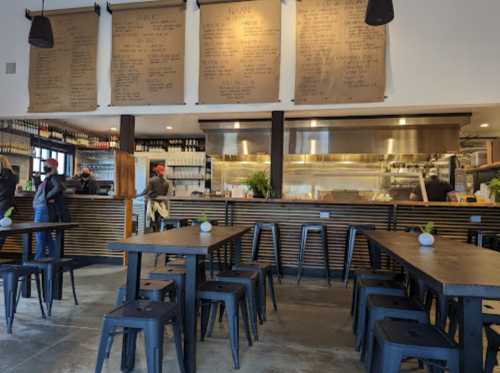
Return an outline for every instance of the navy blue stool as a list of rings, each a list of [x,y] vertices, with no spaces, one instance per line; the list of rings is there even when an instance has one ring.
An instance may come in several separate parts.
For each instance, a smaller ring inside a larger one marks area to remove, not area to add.
[[[378,295],[370,295],[368,298],[368,308],[365,335],[361,347],[361,359],[367,365],[372,361],[373,349],[373,338],[375,323],[380,320],[387,318],[411,320],[424,324],[428,323],[428,319],[427,314],[421,304],[416,301],[406,297]]]
[[[188,225],[188,219],[186,218],[177,218],[169,217],[167,218],[160,218],[159,230],[164,231],[170,229],[174,229],[183,227]],[[155,257],[154,266],[157,267],[158,265],[159,259],[162,254],[156,254]],[[165,255],[165,264],[166,264],[168,260],[168,256],[166,253]]]
[[[404,277],[401,273],[384,270],[363,269],[365,270],[357,270],[355,271],[353,287],[351,307],[351,316],[354,316],[357,312],[357,304],[358,282],[361,280],[389,280],[398,281]]]
[[[4,301],[6,325],[8,334],[12,334],[12,329],[17,306],[18,300],[19,302],[21,292],[18,293],[19,280],[25,281],[33,275],[36,282],[38,299],[42,316],[45,320],[46,317],[42,302],[42,293],[40,283],[40,269],[18,265],[10,265],[8,264],[0,266],[0,274],[3,284]]]
[[[258,311],[257,306],[261,301],[257,291],[258,279],[258,272],[229,271],[219,273],[216,277],[216,281],[220,282],[231,283],[242,285],[245,287],[245,297],[253,333],[256,341],[258,339],[258,334],[257,317]]]
[[[343,279],[346,286],[348,285],[348,282],[350,273],[350,269],[352,265],[352,262],[356,239],[358,232],[363,229],[368,230],[375,230],[376,226],[372,224],[359,224],[357,225],[349,225],[348,227],[346,241],[344,258],[343,269]]]
[[[299,253],[298,262],[297,278],[297,282],[299,285],[302,277],[306,245],[310,233],[319,233],[321,241],[323,251],[325,271],[325,275],[328,283],[330,286],[330,277],[329,262],[328,247],[327,230],[327,226],[323,224],[310,223],[308,224],[303,224],[301,227],[301,232]]]
[[[488,341],[484,371],[486,373],[493,373],[494,368],[497,364],[497,354],[500,349],[500,335],[489,325],[485,325],[485,333]]]
[[[368,295],[382,295],[401,296],[405,296],[405,290],[398,281],[374,280],[361,280],[358,282],[357,303],[357,309],[353,319],[353,330],[356,337],[356,347],[359,348],[365,332]]]
[[[468,229],[467,243],[475,245],[481,247],[490,248],[494,247],[499,235],[500,235],[500,231],[489,230],[479,229]]]
[[[260,243],[262,232],[266,231],[270,231],[272,236],[272,245],[274,260],[274,264],[277,275],[280,282],[283,275],[281,257],[281,252],[280,231],[278,223],[264,222],[260,222],[255,224],[254,228],[252,244],[252,257],[251,257],[254,262],[259,260],[259,255]]]
[[[181,311],[181,315],[184,315],[185,301],[185,281],[186,273],[184,268],[167,267],[161,268],[157,268],[152,272],[150,272],[148,276],[150,280],[172,281],[175,283],[176,293],[176,300],[180,307]]]
[[[413,321],[394,320],[386,319],[377,322],[375,325],[374,338],[374,355],[368,372],[399,373],[402,360],[409,358],[414,358],[425,361],[430,365],[442,369],[446,366],[450,373],[459,373],[459,350],[457,345],[445,334],[439,329],[430,325],[417,323]]]
[[[198,297],[201,310],[201,340],[203,341],[207,335],[207,329],[211,329],[208,333],[210,337],[213,327],[213,323],[217,313],[217,308],[219,304],[223,305],[227,313],[233,363],[235,369],[240,369],[239,352],[239,312],[241,312],[243,319],[245,332],[249,346],[252,346],[248,316],[247,307],[245,299],[245,287],[239,284],[215,281],[207,281],[198,288]],[[210,311],[212,308],[212,318],[210,318]]]
[[[217,258],[218,269],[221,270],[221,268],[227,269],[228,267],[227,253],[225,251],[224,260],[222,260],[220,249],[221,248],[217,248],[215,251]],[[212,251],[209,255],[209,264],[210,276],[212,280],[214,277],[214,252]],[[198,220],[194,219],[192,220],[191,221],[191,225],[194,226],[200,225],[202,222]],[[218,221],[214,219],[209,219],[208,221],[212,226],[216,226],[218,225]]]
[[[267,320],[267,293],[266,289],[268,286],[274,310],[276,311],[278,310],[276,297],[274,286],[273,272],[272,265],[267,263],[253,262],[249,263],[241,263],[241,265],[233,266],[233,270],[244,272],[258,272],[259,276],[258,278],[259,284],[259,296],[258,298],[259,302],[258,306],[260,311],[259,310],[259,315],[261,318],[261,322]]]
[[[162,373],[164,334],[165,325],[172,324],[173,332],[177,355],[178,364],[181,372],[185,373],[183,358],[181,329],[180,324],[180,312],[177,304],[139,300],[127,303],[115,309],[110,313],[104,316],[99,347],[98,352],[95,372],[100,373],[107,354],[107,348],[109,341],[116,333],[116,328],[131,328],[126,331],[134,340],[138,332],[142,330],[144,334],[148,373]]]
[[[23,263],[23,265],[40,269],[42,271],[43,285],[42,283],[44,297],[47,309],[47,315],[50,317],[52,313],[52,308],[54,297],[54,289],[56,277],[59,273],[69,272],[73,296],[75,305],[78,305],[74,276],[74,270],[77,266],[77,262],[73,259],[69,258],[54,259],[56,258],[47,257],[36,260],[27,261]]]

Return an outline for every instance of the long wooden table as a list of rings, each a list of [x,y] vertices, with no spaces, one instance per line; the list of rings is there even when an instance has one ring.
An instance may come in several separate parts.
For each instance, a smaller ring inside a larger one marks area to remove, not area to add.
[[[368,239],[375,258],[374,263],[376,268],[380,266],[380,251],[384,252],[401,264],[408,272],[424,282],[442,296],[458,297],[462,316],[460,326],[461,372],[476,373],[483,371],[482,334],[482,298],[500,298],[500,253],[491,250],[483,249],[465,243],[436,236],[436,241],[433,247],[421,247],[415,234],[403,232],[385,231],[372,231],[364,230],[364,234]]]
[[[205,256],[228,242],[234,242],[234,263],[238,264],[240,260],[241,242],[241,237],[252,228],[248,226],[214,226],[211,233],[201,233],[198,226],[191,226],[154,233],[135,236],[131,238],[111,243],[108,246],[109,250],[116,251],[128,251],[128,257],[126,301],[132,301],[138,299],[140,281],[142,253],[169,254],[182,255],[186,257],[185,309],[183,317],[184,325],[184,360],[187,373],[196,373],[196,367],[197,296],[198,261],[201,256]],[[133,369],[135,362],[135,352],[136,338],[125,332],[122,349],[122,370],[128,371]]]
[[[16,223],[9,226],[0,228],[0,236],[22,235],[23,244],[22,257],[23,262],[30,260],[32,253],[32,239],[33,233],[46,231],[51,232],[55,232],[55,250],[54,257],[58,259],[64,256],[64,232],[65,230],[78,227],[78,223],[46,223],[22,222],[20,223]],[[54,299],[61,299],[62,295],[62,273],[57,275],[54,285]],[[30,285],[31,287],[30,281],[25,281],[23,288],[23,297],[29,297],[31,292]]]

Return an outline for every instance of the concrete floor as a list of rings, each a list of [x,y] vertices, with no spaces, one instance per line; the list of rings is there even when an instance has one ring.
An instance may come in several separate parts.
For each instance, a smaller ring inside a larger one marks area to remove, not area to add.
[[[270,312],[266,323],[260,327],[260,341],[248,348],[242,332],[240,345],[241,351],[241,373],[302,373],[335,372],[350,373],[365,372],[353,348],[354,340],[351,330],[351,319],[349,313],[351,290],[345,288],[336,281],[330,289],[321,279],[305,279],[299,288],[292,278],[287,278],[277,289],[279,312]],[[82,373],[94,371],[102,315],[113,307],[115,299],[115,289],[124,281],[125,273],[121,267],[96,265],[78,270],[76,276],[80,306],[73,306],[69,285],[64,288],[64,300],[55,304],[52,319],[41,320],[36,299],[22,299],[16,317],[13,336],[8,336],[5,332],[4,323],[0,323],[0,372]],[[198,373],[233,372],[225,324],[217,325],[213,338],[198,344]],[[104,372],[119,372],[121,338],[117,337],[110,360],[105,363]],[[178,372],[169,330],[164,363],[164,372]],[[138,355],[135,372],[146,372],[142,338],[139,338]],[[413,363],[404,370],[415,371]],[[3,319],[3,304],[0,310]]]

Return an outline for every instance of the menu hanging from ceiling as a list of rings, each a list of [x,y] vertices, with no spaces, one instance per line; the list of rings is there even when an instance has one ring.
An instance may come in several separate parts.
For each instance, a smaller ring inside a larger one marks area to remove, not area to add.
[[[275,102],[279,101],[280,59],[281,29],[281,5],[279,0],[256,0],[218,3],[212,4],[208,1],[201,0],[200,43],[200,62],[199,103],[204,104],[227,104],[244,103]]]
[[[384,101],[386,75],[385,70],[385,50],[386,30],[384,26],[374,27],[365,24],[364,19],[368,0],[302,0],[297,2],[295,104],[325,104],[371,102]]]
[[[184,68],[185,34],[185,7],[182,1],[166,0],[153,2],[135,3],[112,7],[113,14],[112,25],[112,58],[111,77],[112,91],[111,106],[148,105],[163,105],[184,104]]]
[[[31,47],[30,52],[29,87],[29,96],[30,100],[28,112],[75,112],[94,111],[97,107],[97,78],[96,74],[97,54],[98,17],[94,10],[73,13],[69,11],[59,14],[55,11],[49,13],[49,18],[51,22],[54,36],[54,47],[50,49],[43,49]]]

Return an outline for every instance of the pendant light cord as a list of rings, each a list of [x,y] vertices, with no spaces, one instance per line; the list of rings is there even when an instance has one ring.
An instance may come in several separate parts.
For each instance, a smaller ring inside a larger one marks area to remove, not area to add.
[[[44,13],[44,8],[45,0],[42,0],[42,10],[41,14],[43,17]]]

